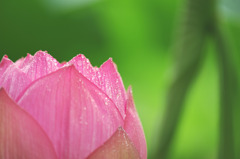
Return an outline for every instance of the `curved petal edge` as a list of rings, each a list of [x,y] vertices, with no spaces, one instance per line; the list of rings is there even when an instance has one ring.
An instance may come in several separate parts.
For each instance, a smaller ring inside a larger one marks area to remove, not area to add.
[[[124,128],[130,139],[134,144],[140,155],[142,159],[147,159],[147,150],[146,141],[142,125],[140,120],[136,109],[135,106],[132,94],[132,90],[130,86],[128,89],[128,97],[126,105],[126,116],[124,126]]]

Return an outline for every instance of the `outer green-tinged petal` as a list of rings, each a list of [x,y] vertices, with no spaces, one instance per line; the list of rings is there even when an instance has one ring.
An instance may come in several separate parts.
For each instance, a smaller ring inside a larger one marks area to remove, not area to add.
[[[87,159],[140,159],[140,158],[139,154],[134,145],[130,140],[127,135],[125,131],[121,128],[118,128],[118,129],[111,138],[100,147],[91,154]]]
[[[3,159],[57,159],[57,157],[52,144],[47,136],[43,130],[35,120],[11,100],[6,93],[2,87],[0,90],[0,158]]]

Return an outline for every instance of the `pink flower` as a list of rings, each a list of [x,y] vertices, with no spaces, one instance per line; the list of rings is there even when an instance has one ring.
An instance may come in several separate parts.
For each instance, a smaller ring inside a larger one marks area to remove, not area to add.
[[[100,68],[92,67],[88,59],[81,55],[76,56],[70,61],[66,63],[60,63],[51,56],[45,52],[39,51],[34,56],[28,55],[24,58],[20,59],[14,63],[5,55],[0,64],[0,158],[3,159],[105,159],[146,159],[147,157],[145,136],[137,113],[134,105],[131,88],[126,92],[119,74],[111,58],[103,64]]]

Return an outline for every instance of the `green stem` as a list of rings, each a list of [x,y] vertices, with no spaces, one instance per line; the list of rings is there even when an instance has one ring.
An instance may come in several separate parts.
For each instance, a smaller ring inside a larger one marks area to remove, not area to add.
[[[219,159],[224,159],[228,158],[230,159],[234,159],[234,142],[233,121],[233,114],[234,100],[238,97],[236,97],[238,85],[237,80],[237,75],[232,63],[227,45],[222,33],[220,29],[216,26],[215,29],[215,33],[214,35],[216,43],[219,60],[220,78],[221,97],[220,114],[220,140],[219,155]]]
[[[186,94],[193,81],[197,74],[203,60],[204,54],[203,50],[207,35],[208,34],[209,24],[212,20],[213,16],[212,12],[215,5],[215,0],[187,0],[186,9],[183,15],[183,22],[180,27],[180,35],[177,40],[177,46],[175,52],[177,54],[176,59],[176,64],[175,68],[176,73],[176,77],[171,86],[168,93],[165,113],[163,118],[162,131],[160,135],[160,142],[159,148],[160,148],[156,154],[155,158],[163,159],[167,158],[171,143],[177,128],[178,123],[179,123],[184,104]]]

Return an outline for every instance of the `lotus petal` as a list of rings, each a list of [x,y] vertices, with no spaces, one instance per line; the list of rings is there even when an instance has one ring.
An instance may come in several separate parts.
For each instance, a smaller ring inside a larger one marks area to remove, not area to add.
[[[117,128],[123,124],[123,119],[118,109],[108,96],[75,69],[73,65],[61,69],[39,79],[30,85],[18,100],[18,104],[25,110],[31,114],[40,124],[50,138],[60,159],[78,159],[85,158],[98,147],[103,144],[106,140],[110,138]]]
[[[126,114],[125,113],[125,108],[126,94],[124,86],[121,78],[117,70],[116,66],[113,62],[111,58],[103,64],[100,68],[94,67],[93,67],[89,61],[84,55],[80,54],[67,63],[67,65],[74,64],[76,68],[80,73],[106,93],[112,100],[116,105],[120,112],[123,118],[125,118]]]
[[[3,159],[57,159],[55,151],[51,142],[43,130],[35,120],[27,113],[23,110],[10,99],[2,87],[0,90],[0,149],[0,158]]]

